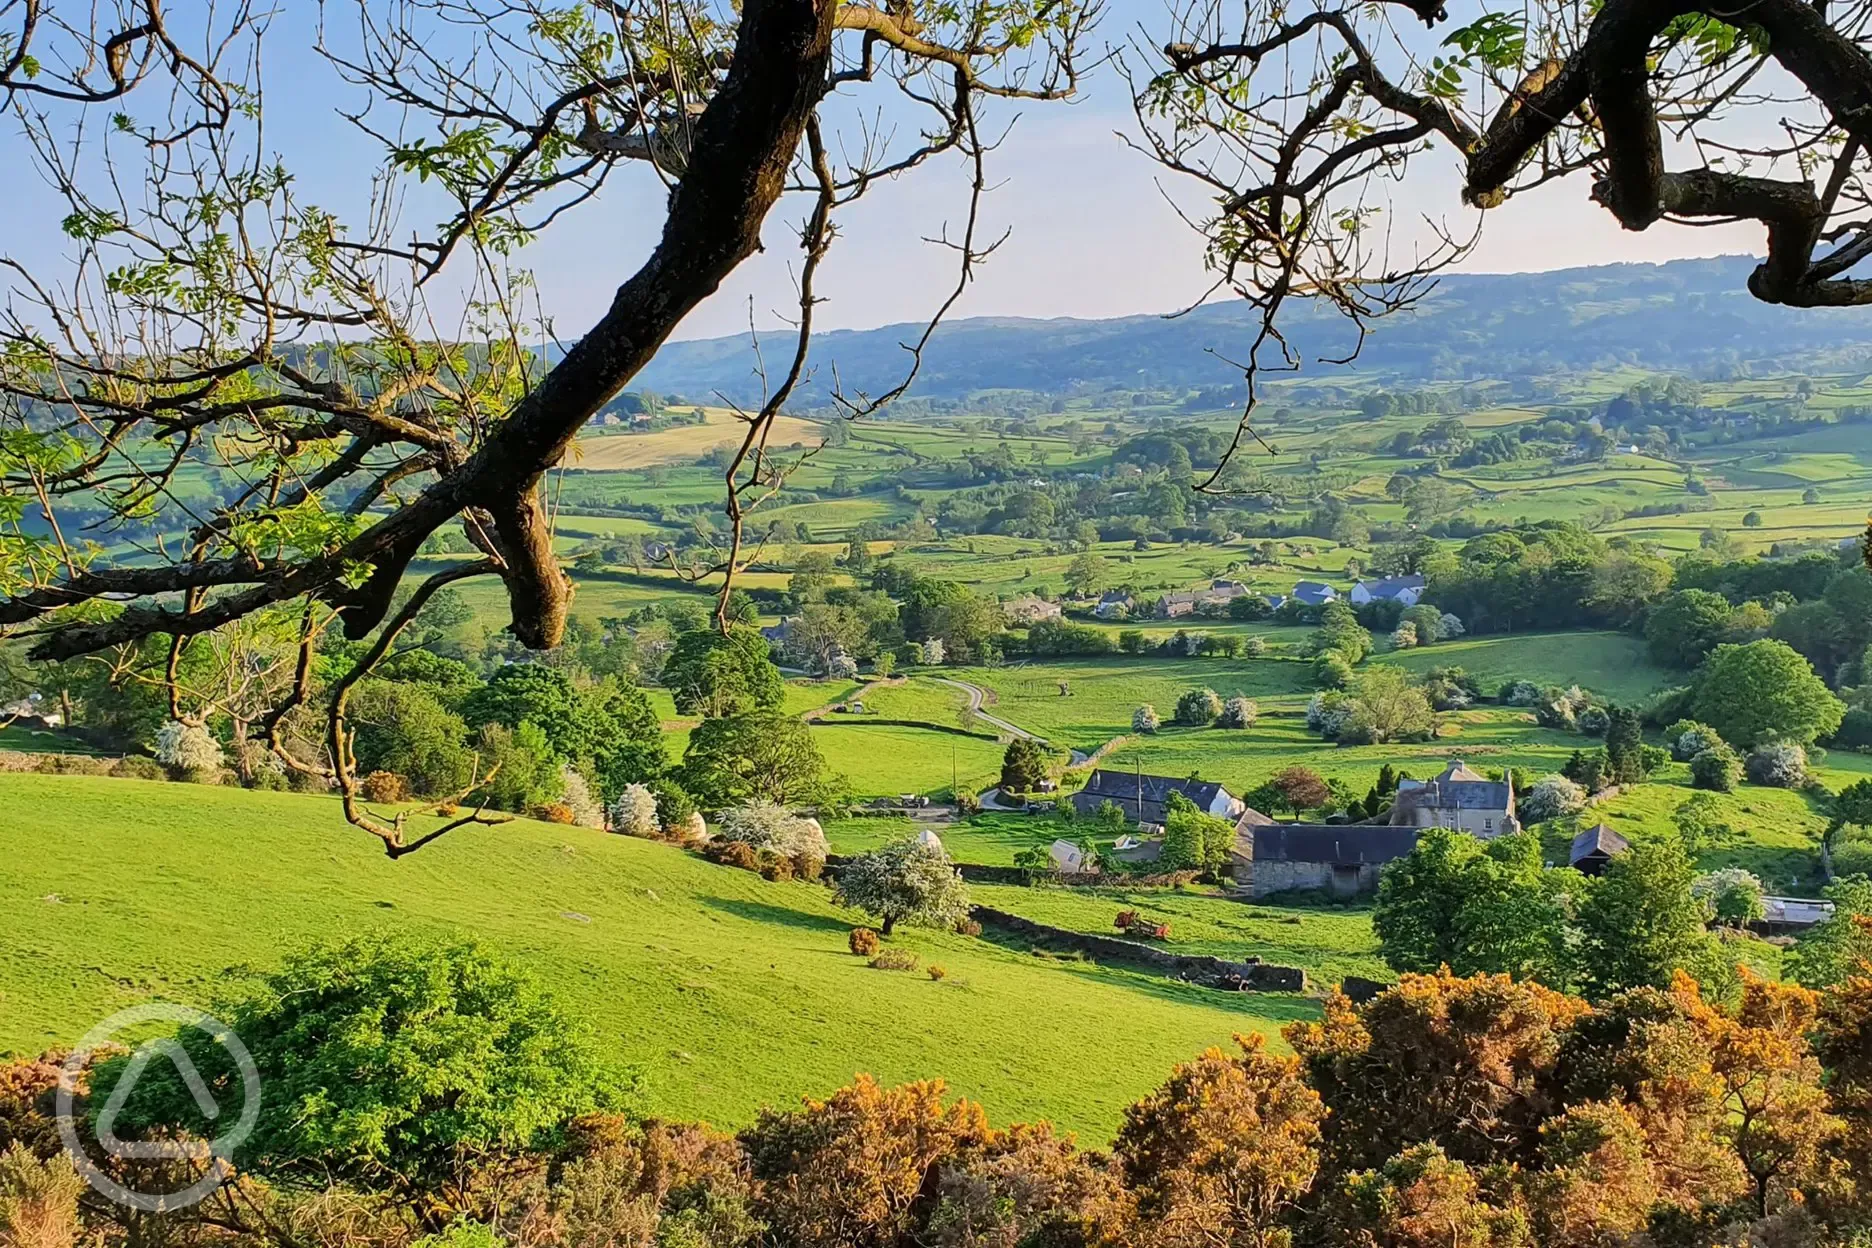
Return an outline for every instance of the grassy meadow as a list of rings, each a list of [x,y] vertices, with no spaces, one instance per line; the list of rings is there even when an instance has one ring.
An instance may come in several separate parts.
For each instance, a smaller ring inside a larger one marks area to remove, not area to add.
[[[830,1091],[863,1070],[887,1081],[942,1077],[958,1092],[984,1101],[996,1122],[1043,1117],[1101,1142],[1111,1135],[1124,1105],[1163,1079],[1173,1064],[1242,1031],[1268,1032],[1316,1010],[1308,998],[1215,992],[1156,977],[949,934],[908,929],[892,941],[947,969],[947,979],[871,970],[844,947],[857,916],[836,909],[822,885],[764,882],[756,874],[713,866],[670,846],[529,821],[458,831],[405,860],[391,862],[325,798],[112,779],[4,774],[0,787],[0,1052],[33,1053],[70,1043],[110,1011],[153,998],[207,1005],[231,979],[309,940],[374,928],[470,931],[536,971],[611,1057],[642,1069],[649,1112],[739,1126],[763,1106]],[[1092,1078],[1061,1054],[1123,1050]],[[1338,938],[1320,937],[1321,958],[1344,959]]]

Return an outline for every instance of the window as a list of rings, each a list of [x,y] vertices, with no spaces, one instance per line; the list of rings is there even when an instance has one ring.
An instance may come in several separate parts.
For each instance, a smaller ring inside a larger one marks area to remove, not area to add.
[[[1493,818],[1485,818],[1484,823],[1484,831],[1493,831]]]

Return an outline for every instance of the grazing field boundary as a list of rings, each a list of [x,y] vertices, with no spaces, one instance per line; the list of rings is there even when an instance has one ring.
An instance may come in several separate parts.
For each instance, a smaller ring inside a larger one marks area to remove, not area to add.
[[[1076,932],[1043,924],[988,907],[976,906],[971,911],[971,918],[983,926],[1084,954],[1096,961],[1145,966],[1208,987],[1239,990],[1291,992],[1306,992],[1308,985],[1305,969],[1261,962],[1257,959],[1231,961],[1206,955],[1177,954],[1113,937]]]
[[[1002,734],[987,733],[929,721],[891,718],[833,719],[820,717],[810,720],[814,727],[841,727],[854,728],[891,726],[924,729],[983,740],[999,742]]]

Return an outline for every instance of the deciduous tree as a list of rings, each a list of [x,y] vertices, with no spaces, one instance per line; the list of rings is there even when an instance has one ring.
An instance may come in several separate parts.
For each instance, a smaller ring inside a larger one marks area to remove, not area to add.
[[[947,929],[967,917],[970,905],[967,887],[944,851],[907,837],[848,860],[838,870],[836,897],[839,903],[878,917],[882,934],[889,936],[899,922]]]

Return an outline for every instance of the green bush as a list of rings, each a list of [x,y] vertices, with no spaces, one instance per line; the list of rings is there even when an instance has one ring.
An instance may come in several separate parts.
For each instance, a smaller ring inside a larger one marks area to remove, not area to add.
[[[353,1182],[410,1196],[439,1192],[456,1177],[464,1154],[482,1157],[551,1146],[573,1116],[626,1104],[629,1083],[596,1063],[584,1034],[529,976],[471,939],[430,937],[400,930],[315,946],[289,957],[281,969],[218,1003],[215,1011],[250,1051],[263,1091],[257,1124],[232,1157],[238,1166],[264,1175],[317,1182]],[[214,1132],[175,1063],[148,1063],[125,1095],[117,1129],[177,1129],[205,1137]],[[208,1086],[240,1097],[243,1081],[227,1050],[202,1029],[189,1027],[175,1036]],[[94,1105],[110,1103],[132,1061],[125,1055],[106,1060],[93,1074]]]
[[[1742,776],[1742,762],[1734,751],[1725,744],[1719,743],[1703,750],[1690,760],[1692,783],[1697,788],[1721,792],[1732,791]]]

